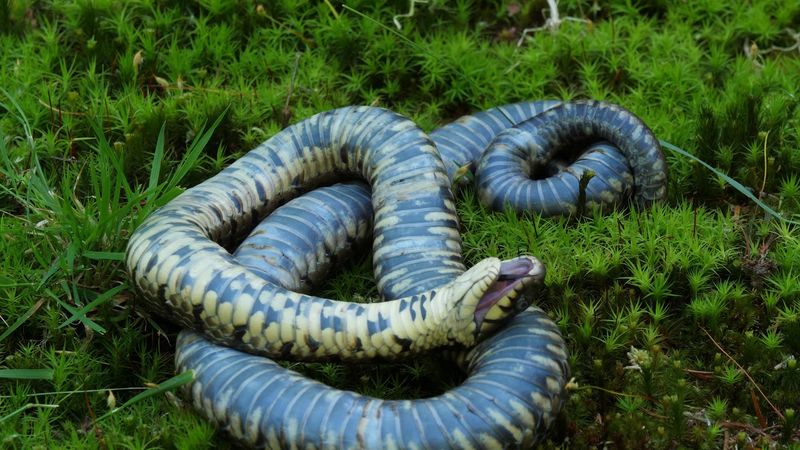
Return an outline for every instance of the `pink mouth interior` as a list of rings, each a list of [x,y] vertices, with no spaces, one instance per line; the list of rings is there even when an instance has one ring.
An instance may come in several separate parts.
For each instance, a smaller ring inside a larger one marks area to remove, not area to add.
[[[482,324],[486,314],[496,303],[510,292],[518,288],[534,275],[531,274],[535,267],[533,262],[527,258],[519,258],[502,262],[498,278],[486,293],[480,298],[475,314],[475,320],[478,325]]]

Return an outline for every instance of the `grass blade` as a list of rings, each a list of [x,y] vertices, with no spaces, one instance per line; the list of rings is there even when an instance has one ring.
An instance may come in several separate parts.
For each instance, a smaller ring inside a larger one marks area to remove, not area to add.
[[[668,142],[661,140],[661,144],[668,149],[683,156],[691,159],[699,163],[724,180],[735,189],[751,200],[759,207],[767,213],[781,221],[797,225],[800,225],[800,221],[788,219],[767,205],[755,196],[748,188],[729,176],[688,152]]]
[[[53,377],[53,369],[0,369],[0,378],[7,379],[36,379],[51,380]]]
[[[40,299],[26,312],[21,316],[9,327],[0,335],[0,343],[4,340],[18,328],[36,312],[44,303],[45,299]]]
[[[61,262],[65,256],[66,251],[61,253],[58,257],[54,258],[50,266],[47,271],[43,274],[38,286],[37,289],[41,289],[55,273],[59,270]]]
[[[83,256],[90,259],[97,260],[124,261],[125,252],[97,251],[88,251],[83,253]]]
[[[22,126],[26,136],[26,139],[31,149],[35,148],[32,133],[32,128],[22,108],[12,95],[4,89],[0,87],[0,92],[8,99],[14,108],[15,112],[9,106],[2,102],[0,102],[0,106],[7,110],[9,113],[13,114]]]
[[[148,198],[148,202],[151,201],[157,191],[162,161],[164,157],[165,149],[165,129],[166,123],[164,123],[160,129],[156,144],[155,152],[153,158],[150,174],[148,188],[149,195]]]
[[[5,288],[9,288],[25,286],[34,286],[36,283],[26,282],[17,282],[13,279],[0,275],[0,287]]]
[[[72,316],[59,325],[59,329],[72,323],[76,320],[84,320],[80,318],[85,317],[86,313],[94,309],[99,305],[105,302],[121,291],[127,288],[126,283],[115,287],[99,295],[93,300],[78,310],[74,310]],[[105,332],[104,328],[101,332]]]
[[[167,192],[180,183],[180,182],[196,164],[202,151],[206,147],[214,132],[228,112],[227,108],[205,132],[197,136],[191,143],[184,157],[180,162],[177,168],[170,179],[166,187]]]
[[[105,334],[106,329],[90,319],[77,308],[74,307],[61,300],[57,295],[48,289],[44,291],[58,303],[58,304],[69,312],[79,320],[87,327],[100,334]],[[65,291],[69,293],[68,288],[64,287]]]
[[[188,371],[177,375],[169,379],[155,387],[142,392],[133,397],[121,406],[113,409],[97,419],[98,422],[127,407],[146,399],[175,389],[194,380],[194,371]]]
[[[91,125],[95,134],[98,144],[96,148],[98,154],[106,157],[114,167],[116,173],[115,175],[119,184],[121,184],[128,198],[132,197],[134,194],[133,190],[124,175],[124,170],[123,163],[111,145],[107,140],[101,124],[96,121],[92,121]]]
[[[12,418],[17,415],[29,409],[34,408],[40,407],[47,408],[57,408],[60,406],[56,404],[47,404],[29,403],[14,411],[5,416],[0,417],[0,423]]]

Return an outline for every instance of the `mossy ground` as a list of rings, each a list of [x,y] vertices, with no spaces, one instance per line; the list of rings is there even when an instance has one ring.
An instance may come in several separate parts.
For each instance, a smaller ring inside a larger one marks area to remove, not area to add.
[[[149,211],[215,172],[286,125],[324,110],[351,104],[379,104],[409,116],[429,130],[463,114],[514,101],[544,98],[596,98],[619,103],[642,117],[661,139],[674,143],[740,181],[759,198],[788,217],[800,212],[800,4],[795,2],[702,0],[692,2],[561,0],[559,13],[587,21],[564,21],[557,30],[542,30],[517,45],[521,29],[543,25],[546,2],[433,1],[417,4],[413,17],[397,17],[402,29],[394,32],[393,16],[407,12],[408,1],[316,2],[293,0],[260,3],[240,0],[168,1],[63,1],[3,0],[0,7],[0,335],[0,448],[214,448],[227,445],[227,438],[166,394],[151,396],[105,416],[147,386],[171,378],[175,327],[143,315],[129,291],[120,258],[128,235]],[[688,159],[669,152],[670,199],[652,209],[566,219],[545,219],[490,212],[478,206],[472,191],[463,192],[458,203],[468,260],[528,252],[542,257],[549,271],[540,300],[567,336],[576,387],[546,447],[760,447],[797,445],[800,392],[800,231],[763,213],[722,179]],[[333,364],[310,365],[302,369],[332,384],[383,397],[421,396],[440,391],[455,380],[427,361],[356,371]],[[331,280],[324,294],[374,296],[367,257]],[[201,132],[221,116],[210,137]]]

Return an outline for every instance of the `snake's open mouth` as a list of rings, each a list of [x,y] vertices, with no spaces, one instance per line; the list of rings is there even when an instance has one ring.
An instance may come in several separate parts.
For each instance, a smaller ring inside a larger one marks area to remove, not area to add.
[[[538,259],[528,256],[503,261],[500,265],[499,273],[495,282],[484,294],[479,301],[474,317],[477,328],[480,332],[486,332],[489,328],[502,322],[528,306],[529,300],[525,299],[522,295],[526,289],[535,284],[539,283],[544,279],[545,271],[544,266]]]

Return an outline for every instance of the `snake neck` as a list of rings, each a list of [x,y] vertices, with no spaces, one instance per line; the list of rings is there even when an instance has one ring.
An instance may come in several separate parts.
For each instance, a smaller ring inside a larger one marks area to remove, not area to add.
[[[417,352],[445,344],[449,333],[444,327],[446,313],[450,307],[446,304],[455,285],[446,285],[438,289],[392,301],[370,304],[343,302],[296,293],[267,282],[250,270],[234,266],[230,258],[220,257],[212,247],[187,254],[189,271],[174,270],[166,277],[149,283],[139,273],[147,270],[147,265],[132,271],[132,278],[138,281],[137,288],[151,309],[171,318],[179,324],[206,333],[216,342],[271,357],[301,360],[347,359],[362,359],[368,357],[395,357],[404,352]],[[228,273],[235,273],[233,277],[220,276]]]
[[[219,307],[216,311],[227,310],[227,315],[205,320],[208,329],[220,331],[220,341],[233,334],[238,335],[241,343],[231,343],[247,350],[283,358],[304,359],[360,359],[377,357],[390,358],[456,344],[473,345],[487,322],[498,322],[516,314],[515,301],[528,286],[540,282],[544,275],[543,265],[536,258],[524,256],[505,261],[490,257],[483,260],[446,285],[397,300],[366,305],[325,299],[295,293],[269,284],[246,306],[241,306],[244,296],[238,297],[239,308],[230,313],[231,307]],[[238,331],[230,327],[239,323]]]
[[[226,330],[225,321],[213,317],[206,320],[209,331],[215,336],[219,329],[219,340],[247,350],[269,356],[299,360],[343,359],[350,360],[379,357],[390,359],[409,353],[424,351],[430,348],[453,344],[445,327],[446,308],[440,299],[448,295],[449,287],[445,286],[439,289],[397,300],[367,305],[329,300],[295,293],[277,288],[261,295],[268,299],[259,310],[251,313],[248,320],[239,333],[239,342],[230,343],[229,338],[231,330]]]

